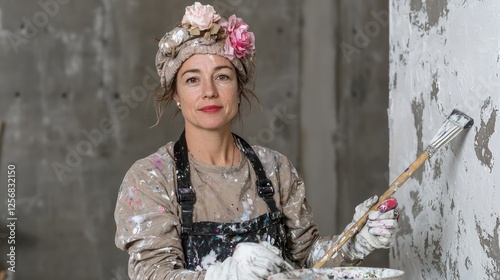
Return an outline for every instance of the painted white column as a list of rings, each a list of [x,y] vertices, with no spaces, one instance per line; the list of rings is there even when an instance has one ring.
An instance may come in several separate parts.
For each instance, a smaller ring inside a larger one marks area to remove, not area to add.
[[[416,157],[430,141],[452,110],[457,108],[475,119],[475,125],[436,153],[415,176],[406,183],[396,195],[399,201],[402,214],[395,248],[391,251],[391,266],[406,271],[405,279],[500,279],[500,250],[499,246],[500,224],[500,194],[498,187],[500,180],[500,167],[497,162],[500,155],[500,135],[496,129],[500,102],[500,2],[495,0],[477,1],[426,1],[416,0],[406,1],[390,0],[390,98],[389,113],[390,135],[390,176],[393,181]]]

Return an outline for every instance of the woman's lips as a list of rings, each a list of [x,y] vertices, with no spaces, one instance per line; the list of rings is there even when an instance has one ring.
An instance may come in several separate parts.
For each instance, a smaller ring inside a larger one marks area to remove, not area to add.
[[[206,106],[201,108],[200,111],[207,113],[213,113],[217,112],[221,109],[223,108],[221,106],[211,105],[210,106]]]

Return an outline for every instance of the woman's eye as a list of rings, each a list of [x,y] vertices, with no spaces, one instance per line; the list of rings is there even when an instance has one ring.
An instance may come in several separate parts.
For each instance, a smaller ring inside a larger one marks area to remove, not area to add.
[[[217,79],[222,80],[228,80],[231,78],[227,75],[219,75],[217,78]]]
[[[186,81],[186,83],[194,83],[198,80],[196,78],[192,77],[193,78],[188,78]]]

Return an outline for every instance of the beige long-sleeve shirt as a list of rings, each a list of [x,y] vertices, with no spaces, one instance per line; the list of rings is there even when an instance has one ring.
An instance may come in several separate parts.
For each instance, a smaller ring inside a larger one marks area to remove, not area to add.
[[[134,163],[126,174],[119,191],[115,213],[117,229],[115,240],[117,247],[128,252],[130,256],[128,265],[129,275],[132,279],[204,279],[205,270],[196,271],[186,270],[180,237],[181,229],[181,207],[176,200],[176,173],[173,152],[174,143],[170,142],[151,155]],[[197,197],[193,213],[193,222],[208,221],[231,223],[249,220],[268,212],[267,204],[257,195],[255,183],[256,176],[248,159],[242,155],[242,159],[236,167],[222,167],[210,165],[200,162],[190,155],[191,182]],[[332,244],[332,237],[319,237],[317,227],[314,223],[311,209],[305,197],[304,183],[289,160],[283,155],[275,151],[255,145],[254,149],[275,189],[274,199],[278,208],[283,212],[287,238],[285,256],[299,267],[310,267],[321,257]],[[329,262],[327,266],[336,266],[352,263],[338,255]]]

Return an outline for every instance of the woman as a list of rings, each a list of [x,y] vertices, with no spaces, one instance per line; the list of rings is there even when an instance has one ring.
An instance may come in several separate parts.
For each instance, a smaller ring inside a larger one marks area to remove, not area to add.
[[[232,123],[238,115],[241,99],[248,100],[254,93],[246,87],[251,83],[254,69],[253,60],[255,51],[253,34],[242,20],[234,16],[224,19],[210,6],[197,3],[188,7],[180,25],[160,39],[156,62],[163,90],[157,100],[159,118],[170,102],[175,102],[184,119],[185,129],[178,141],[168,143],[153,154],[136,162],[127,173],[120,188],[115,213],[117,227],[116,245],[130,254],[129,274],[132,279],[262,279],[291,267],[309,267],[319,260],[333,243],[336,237],[320,237],[305,196],[305,187],[292,164],[284,155],[263,147],[249,145],[240,137],[231,132]],[[395,209],[384,213],[374,212],[363,229],[354,237],[328,262],[329,266],[352,265],[358,263],[375,248],[387,248],[392,245],[397,225]],[[357,207],[353,221],[360,217],[378,200],[372,197]]]

